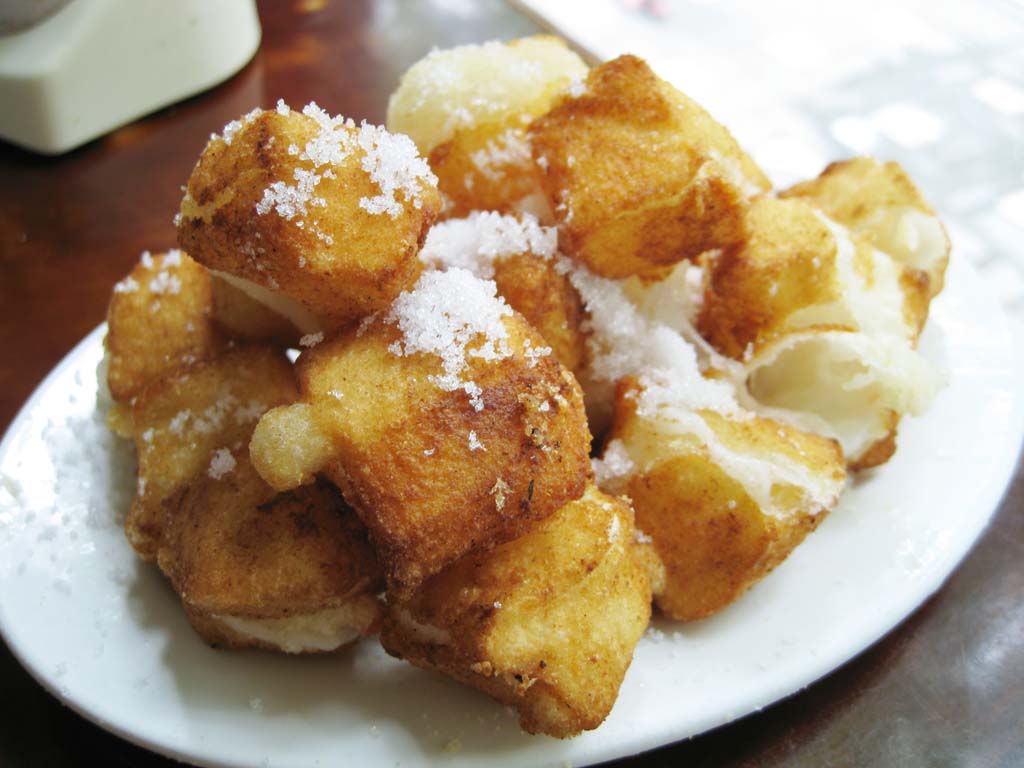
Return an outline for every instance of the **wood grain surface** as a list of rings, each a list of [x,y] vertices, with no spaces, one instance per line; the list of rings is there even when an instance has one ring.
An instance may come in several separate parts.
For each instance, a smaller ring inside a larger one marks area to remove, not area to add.
[[[158,250],[174,245],[173,219],[184,183],[209,134],[255,106],[272,106],[280,96],[295,107],[313,99],[332,112],[383,123],[386,100],[402,71],[432,47],[535,33],[536,25],[496,0],[482,0],[469,15],[458,2],[267,0],[260,7],[265,40],[255,58],[234,78],[212,90],[150,116],[64,156],[44,159],[0,143],[0,350],[0,428],[5,428],[40,380],[78,340],[103,320],[112,284],[130,269],[143,249]],[[961,766],[1003,768],[1024,764],[1024,475],[1019,465],[1012,486],[987,532],[947,584],[918,611],[868,651],[808,689],[764,711],[696,739],[619,762],[625,766]],[[52,699],[0,646],[0,766],[169,766],[175,763],[128,744],[85,721]],[[679,696],[701,696],[701,691],[680,691]]]

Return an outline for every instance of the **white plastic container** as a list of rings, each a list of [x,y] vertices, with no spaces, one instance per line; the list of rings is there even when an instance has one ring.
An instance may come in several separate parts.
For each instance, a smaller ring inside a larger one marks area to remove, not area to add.
[[[54,13],[14,32],[0,37],[0,138],[41,153],[56,154],[68,151],[135,119],[222,82],[241,69],[252,58],[260,43],[260,26],[254,0],[72,0]],[[0,12],[0,29],[32,22],[25,14],[26,2],[6,0]]]

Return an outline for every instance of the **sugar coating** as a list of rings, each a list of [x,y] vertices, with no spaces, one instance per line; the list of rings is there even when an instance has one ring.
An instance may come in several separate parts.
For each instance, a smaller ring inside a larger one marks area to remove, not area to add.
[[[485,178],[494,181],[500,180],[504,175],[504,169],[508,166],[526,166],[532,162],[531,148],[524,132],[520,129],[511,128],[488,140],[484,147],[471,153],[470,160]]]
[[[465,218],[448,220],[434,225],[428,234],[419,258],[427,265],[437,268],[459,268],[467,270],[480,278],[491,279],[494,275],[494,262],[508,257],[529,253],[544,259],[551,259],[557,253],[557,229],[541,226],[536,217],[528,213],[519,218],[494,212],[474,212]]]
[[[578,56],[563,45],[547,37],[520,39],[514,46],[494,41],[442,50],[434,49],[406,71],[397,90],[391,96],[388,107],[388,126],[409,135],[424,154],[452,138],[456,131],[494,121],[502,121],[522,115],[532,116],[546,110],[548,89],[555,83],[584,75],[587,67]]]
[[[137,291],[140,287],[139,283],[136,280],[129,276],[115,284],[113,291],[116,293],[132,293]]]
[[[734,387],[730,382],[705,378],[702,374],[695,348],[676,331],[661,323],[644,316],[626,296],[620,283],[594,275],[581,266],[570,271],[570,281],[579,293],[588,312],[591,335],[588,340],[592,357],[592,374],[596,380],[612,383],[627,375],[637,376],[645,387],[639,406],[640,416],[653,415],[660,405],[670,403],[694,410],[709,410],[728,415],[740,415]]]
[[[333,168],[340,167],[353,153],[362,152],[361,167],[380,188],[380,195],[360,198],[359,206],[371,214],[387,214],[394,219],[404,211],[404,204],[397,199],[400,192],[403,201],[418,209],[422,206],[422,194],[426,186],[436,186],[436,178],[408,137],[388,133],[384,128],[364,122],[357,128],[353,120],[329,115],[313,101],[303,108],[302,113],[316,122],[319,130],[301,149],[296,145],[290,145],[287,152],[313,167],[296,167],[293,172],[293,183],[278,180],[268,186],[256,208],[258,215],[265,215],[273,211],[288,221],[308,215],[310,207],[326,207],[326,200],[314,193],[323,178],[336,178]],[[330,246],[334,238],[321,232],[313,221],[313,233]],[[278,114],[287,115],[290,111],[283,101],[278,101]],[[300,220],[295,225],[304,228],[305,222]]]
[[[602,487],[617,487],[620,482],[630,476],[636,468],[624,444],[621,439],[616,438],[608,442],[602,457],[591,459],[596,483]]]
[[[381,194],[370,198],[364,197],[359,200],[360,207],[372,214],[386,213],[394,219],[405,209],[396,196],[399,191],[406,202],[411,202],[414,208],[419,209],[422,205],[421,195],[424,185],[436,186],[437,180],[426,161],[420,157],[415,144],[406,136],[399,134],[391,134],[382,127],[362,122],[357,137],[357,142],[364,152],[362,167],[381,190]]]
[[[475,431],[471,430],[468,435],[468,443],[470,451],[482,450],[486,451],[485,447],[478,437]]]
[[[251,123],[256,117],[262,113],[263,109],[257,108],[252,110],[241,118],[232,121],[227,124],[220,135],[215,133],[211,134],[210,141],[223,140],[225,144],[230,145],[235,135],[245,126]]]
[[[430,381],[446,392],[460,390],[467,392],[474,410],[483,411],[482,389],[472,381],[463,378],[469,366],[468,357],[479,358],[489,362],[503,359],[512,355],[507,343],[508,335],[502,319],[512,315],[512,311],[498,294],[494,281],[479,279],[465,269],[425,272],[411,290],[398,295],[384,321],[398,326],[403,336],[388,348],[391,353],[401,357],[417,353],[434,355],[441,359],[444,374],[430,376]]]
[[[230,450],[226,448],[220,448],[213,455],[208,470],[208,474],[213,480],[218,480],[236,468],[236,461]]]
[[[300,346],[308,348],[314,347],[323,341],[325,337],[324,332],[318,332],[314,333],[308,334],[302,336],[299,341]]]

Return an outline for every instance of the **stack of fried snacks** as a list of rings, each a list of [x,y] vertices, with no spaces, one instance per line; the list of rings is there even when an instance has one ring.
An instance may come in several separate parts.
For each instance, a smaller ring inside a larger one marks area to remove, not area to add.
[[[848,471],[882,464],[894,451],[897,420],[926,406],[936,378],[914,347],[943,279],[949,244],[935,214],[899,167],[864,158],[830,166],[820,178],[778,193],[724,126],[631,55],[589,69],[560,39],[542,37],[433,52],[408,70],[388,104],[387,129],[330,115],[317,106],[253,111],[212,136],[189,180],[177,221],[180,252],[148,257],[114,289],[107,342],[114,431],[134,438],[139,456],[138,490],[125,527],[135,549],[167,573],[197,631],[211,644],[296,652],[331,651],[377,629],[387,652],[470,685],[518,709],[525,730],[564,738],[598,726],[609,714],[654,604],[670,619],[695,620],[722,610],[783,561],[838,503]]]

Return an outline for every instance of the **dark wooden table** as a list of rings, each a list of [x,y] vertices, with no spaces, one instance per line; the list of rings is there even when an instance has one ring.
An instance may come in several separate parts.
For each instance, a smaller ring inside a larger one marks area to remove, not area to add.
[[[0,348],[7,352],[0,363],[0,429],[5,428],[34,387],[72,346],[103,319],[112,284],[130,269],[143,249],[159,250],[174,245],[172,218],[180,199],[180,188],[211,131],[256,105],[270,106],[281,96],[294,106],[315,100],[332,112],[382,123],[387,97],[402,71],[430,48],[535,33],[535,24],[494,0],[480,0],[467,15],[464,3],[269,0],[260,6],[265,39],[256,57],[239,75],[217,88],[137,122],[65,156],[47,160],[0,143]],[[620,765],[752,766],[957,766],[1006,768],[1024,763],[1024,473],[1020,466],[995,518],[970,555],[936,595],[874,647],[810,688],[760,713],[696,739],[622,761]],[[73,714],[36,685],[4,647],[0,648],[0,766],[174,765],[169,761],[122,741]]]

